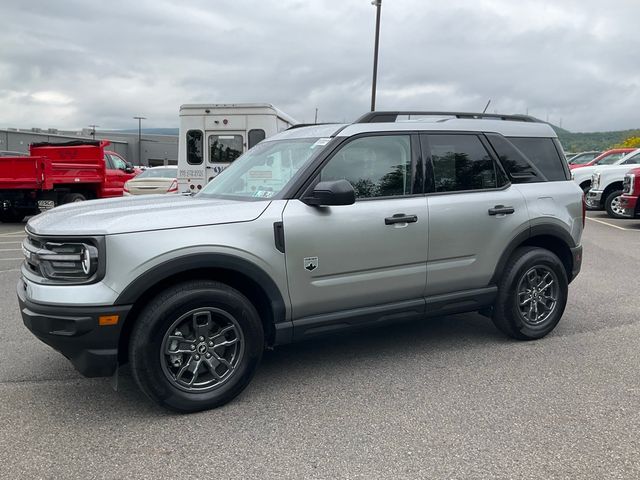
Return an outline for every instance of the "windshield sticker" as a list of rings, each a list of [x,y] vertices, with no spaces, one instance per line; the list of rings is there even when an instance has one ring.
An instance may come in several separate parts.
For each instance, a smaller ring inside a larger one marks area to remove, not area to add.
[[[267,190],[256,190],[253,194],[254,197],[261,198],[268,198],[272,197],[275,193],[275,192]]]
[[[319,138],[311,147],[312,149],[318,146],[323,146],[327,144],[331,139],[332,138]]]

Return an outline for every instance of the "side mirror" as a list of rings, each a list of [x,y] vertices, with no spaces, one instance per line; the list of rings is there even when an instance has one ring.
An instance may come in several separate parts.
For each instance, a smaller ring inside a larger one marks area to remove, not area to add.
[[[124,171],[126,173],[134,173],[135,171],[133,165],[127,162]]]
[[[350,205],[355,203],[355,192],[352,185],[346,180],[342,180],[319,182],[314,188],[311,196],[303,198],[303,202],[309,205],[318,206],[327,206]]]

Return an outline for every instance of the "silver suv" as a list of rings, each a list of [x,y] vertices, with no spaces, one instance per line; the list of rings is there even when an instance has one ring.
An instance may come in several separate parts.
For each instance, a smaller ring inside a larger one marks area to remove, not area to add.
[[[251,380],[265,348],[349,329],[477,310],[489,317],[504,334],[520,340],[538,339],[549,333],[561,319],[567,299],[568,284],[580,271],[584,220],[583,193],[571,178],[554,130],[527,117],[440,112],[371,112],[352,124],[294,127],[259,143],[194,196],[151,196],[91,201],[62,206],[31,219],[26,227],[25,260],[17,290],[24,323],[37,337],[61,352],[86,376],[111,376],[127,361],[139,386],[155,402],[178,411],[196,411],[222,405],[237,396]],[[204,131],[199,142],[188,143],[188,157],[209,162]]]

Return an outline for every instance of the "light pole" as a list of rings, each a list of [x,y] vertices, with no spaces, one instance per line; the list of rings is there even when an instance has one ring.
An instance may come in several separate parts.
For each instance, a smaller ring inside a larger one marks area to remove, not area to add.
[[[92,124],[88,126],[92,128],[91,134],[93,140],[95,140],[96,127],[99,127],[99,125]]]
[[[375,40],[374,52],[373,73],[372,83],[371,104],[371,111],[375,110],[376,95],[377,73],[378,60],[379,40],[380,21],[381,11],[381,6],[382,0],[374,0],[370,3],[376,7],[376,17]]]
[[[146,119],[146,117],[138,116],[134,116],[133,118],[138,120],[138,164],[142,166],[141,157],[141,121],[145,119]]]

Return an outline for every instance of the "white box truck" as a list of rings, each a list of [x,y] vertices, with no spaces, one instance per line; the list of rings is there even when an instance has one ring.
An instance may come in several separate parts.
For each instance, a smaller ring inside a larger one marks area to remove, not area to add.
[[[270,104],[192,104],[180,106],[180,118],[178,164],[178,184],[180,192],[196,193],[209,181],[228,166],[240,155],[264,139],[299,123],[294,119]]]

